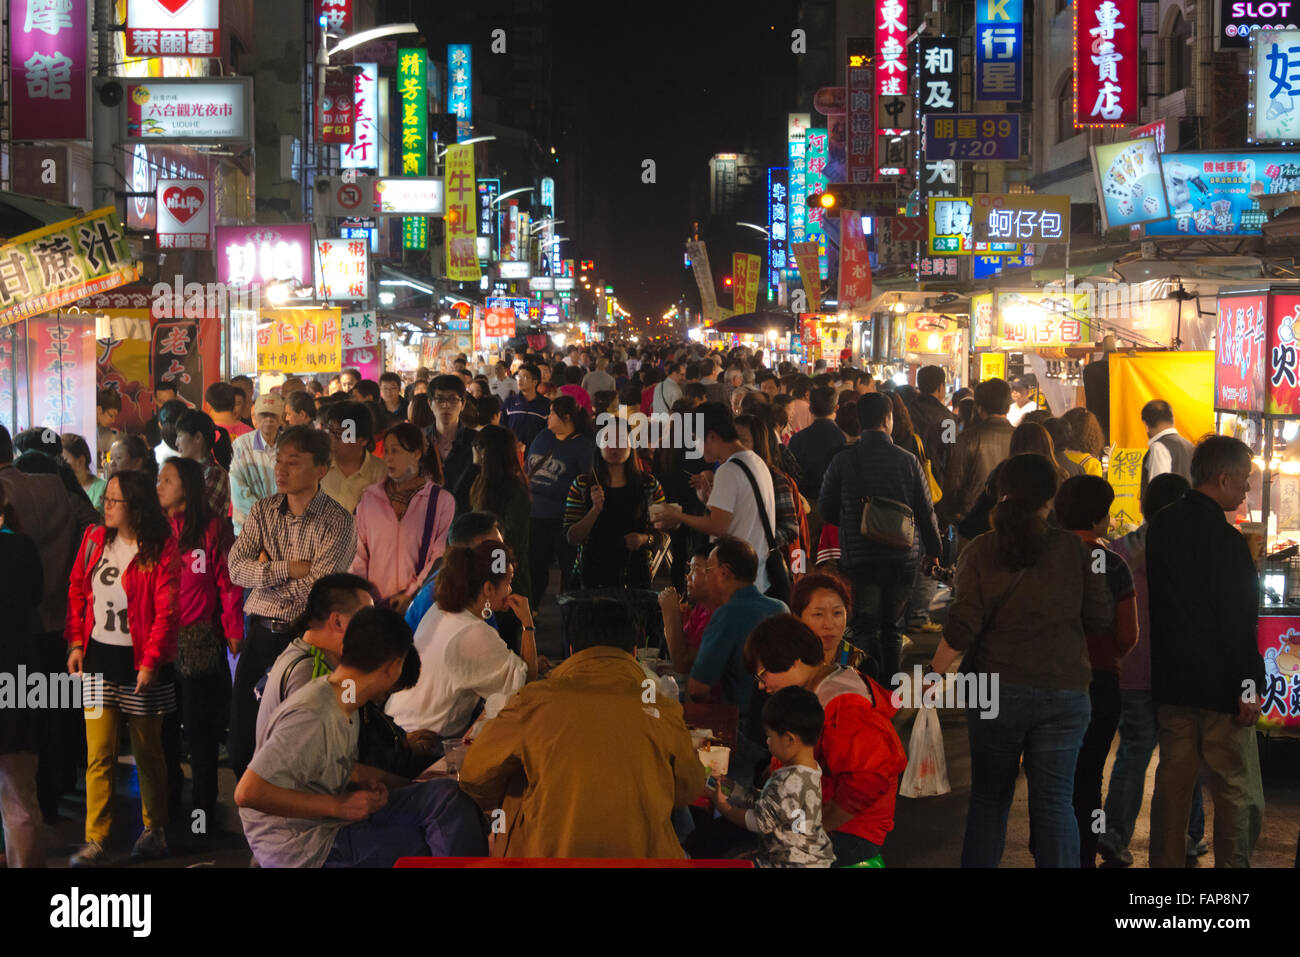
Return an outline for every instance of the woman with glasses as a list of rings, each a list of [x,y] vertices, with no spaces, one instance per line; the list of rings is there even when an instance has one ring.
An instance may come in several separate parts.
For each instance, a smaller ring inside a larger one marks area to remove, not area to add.
[[[441,484],[441,469],[438,460],[426,447],[424,433],[409,422],[397,422],[384,437],[384,463],[388,477],[364,490],[355,513],[357,551],[349,571],[371,581],[382,598],[399,613],[404,612],[445,549],[448,530],[455,513],[455,499]]]
[[[114,774],[118,761],[118,741],[123,720],[130,725],[132,752],[138,772],[145,828],[131,851],[133,857],[159,857],[167,852],[164,830],[168,814],[168,784],[162,737],[164,716],[175,710],[174,666],[179,618],[180,562],[178,548],[152,479],[141,472],[123,471],[110,478],[103,500],[105,524],[88,528],[81,542],[71,572],[67,625],[69,674],[82,675],[87,741],[85,846],[70,860],[71,866],[94,866],[106,863],[105,843],[110,833]]]
[[[229,520],[211,512],[207,502],[202,467],[192,460],[172,456],[162,466],[157,483],[158,500],[172,528],[181,557],[176,668],[182,721],[189,744],[189,757],[193,778],[193,807],[203,811],[210,827],[217,809],[218,750],[229,712],[231,681],[226,651],[237,654],[244,634],[243,590],[231,582],[226,559],[233,542]],[[172,784],[172,797],[179,797],[179,782]],[[175,757],[179,771],[179,746]]]
[[[888,833],[893,829],[898,780],[908,760],[891,720],[897,711],[888,692],[869,678],[864,680],[857,671],[827,661],[824,644],[808,625],[793,615],[779,615],[762,621],[747,638],[744,648],[745,665],[756,675],[759,689],[771,695],[786,687],[801,686],[815,693],[824,710],[824,727],[814,753],[823,773],[823,826],[831,838],[837,868],[867,862],[878,856]]]

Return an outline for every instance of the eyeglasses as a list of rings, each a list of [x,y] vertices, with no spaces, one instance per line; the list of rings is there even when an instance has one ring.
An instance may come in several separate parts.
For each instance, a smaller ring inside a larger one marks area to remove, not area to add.
[[[432,401],[434,404],[447,406],[458,405],[461,401],[460,397],[456,395],[437,394],[433,397]]]
[[[126,504],[126,500],[121,498],[116,498],[105,495],[101,500],[103,504],[122,505]]]

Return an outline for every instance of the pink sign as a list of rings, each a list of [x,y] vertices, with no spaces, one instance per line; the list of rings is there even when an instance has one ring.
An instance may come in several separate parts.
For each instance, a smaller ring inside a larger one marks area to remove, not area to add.
[[[11,134],[12,140],[88,139],[89,41],[87,0],[9,0],[11,90],[12,94]]]
[[[295,281],[299,286],[313,286],[314,280],[311,260],[313,248],[310,224],[296,224],[279,226],[216,227],[219,282],[235,285],[253,286],[283,280]]]
[[[94,322],[88,317],[55,312],[30,318],[27,323],[29,354],[29,379],[33,425],[47,427],[61,433],[70,432],[82,435],[92,445],[92,454],[97,433],[94,411],[94,398],[96,387],[96,349]]]

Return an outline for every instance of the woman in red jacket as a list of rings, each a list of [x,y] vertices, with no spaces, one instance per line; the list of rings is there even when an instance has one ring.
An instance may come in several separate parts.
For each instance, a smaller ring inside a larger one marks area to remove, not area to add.
[[[228,717],[232,681],[225,651],[236,653],[243,636],[243,590],[231,583],[226,559],[234,540],[230,520],[209,510],[203,467],[194,460],[172,457],[163,464],[157,484],[159,502],[169,520],[180,556],[177,656],[176,663],[181,720],[188,738],[193,782],[193,808],[204,811],[204,819],[211,825],[217,804],[217,774],[219,741]],[[179,746],[175,747],[173,778],[169,798],[179,798]],[[177,744],[174,732],[170,742]]]
[[[824,663],[825,648],[811,628],[789,613],[763,620],[747,638],[744,651],[746,665],[756,675],[759,688],[771,694],[790,686],[801,686],[815,692],[825,712],[823,731],[814,752],[823,773],[823,826],[831,838],[838,867],[864,863],[876,857],[893,824],[899,777],[906,766],[906,754],[890,719],[896,712],[889,694],[879,684],[835,663]]]
[[[70,649],[67,666],[71,674],[82,675],[87,737],[87,791],[86,844],[70,861],[71,866],[95,866],[106,862],[104,845],[111,828],[111,805],[121,723],[125,717],[130,726],[133,754],[138,770],[145,828],[133,848],[132,857],[156,857],[166,853],[167,779],[162,738],[163,716],[175,709],[174,662],[176,655],[180,567],[177,547],[152,480],[142,472],[123,471],[111,478],[103,497],[105,524],[86,530],[71,572],[66,634]]]

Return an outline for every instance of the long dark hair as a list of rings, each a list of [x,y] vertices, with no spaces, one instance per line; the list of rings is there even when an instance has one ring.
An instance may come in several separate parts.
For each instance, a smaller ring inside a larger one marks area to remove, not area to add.
[[[1012,433],[1009,450],[1009,454],[1013,456],[1021,454],[1036,454],[1050,462],[1057,474],[1058,485],[1068,477],[1068,473],[1059,463],[1054,442],[1050,434],[1043,425],[1032,422],[1021,422]]]
[[[434,423],[435,418],[428,399],[428,392],[411,394],[408,398],[408,405],[407,416],[410,423],[421,429],[426,428]]]
[[[1017,571],[1034,565],[1045,547],[1049,527],[1046,521],[1036,513],[1054,498],[1059,485],[1057,468],[1054,462],[1037,453],[1021,453],[1008,458],[999,469],[998,489],[999,501],[991,512],[991,523],[996,539],[996,557],[998,564],[1009,571]]]
[[[778,469],[778,465],[774,460],[772,446],[771,432],[762,422],[759,417],[753,414],[737,416],[733,423],[738,427],[745,427],[749,429],[752,438],[753,450],[770,469]]]
[[[388,430],[384,437],[385,442],[390,438],[396,439],[398,443],[405,451],[420,453],[419,466],[423,474],[437,484],[441,485],[445,479],[441,460],[436,447],[436,443],[428,443],[422,430],[409,421],[399,421]]]
[[[503,520],[511,486],[518,487],[528,494],[530,486],[522,471],[516,449],[517,440],[510,430],[500,426],[484,426],[478,430],[473,441],[474,447],[482,450],[482,461],[479,472],[470,489],[470,504],[473,509],[492,512]]]
[[[487,582],[498,583],[508,575],[512,567],[517,567],[511,549],[501,541],[487,540],[472,548],[465,546],[453,546],[446,549],[435,586],[435,601],[442,611],[454,613],[469,609]],[[503,554],[506,561],[500,561]]]
[[[138,556],[143,563],[152,563],[158,561],[171,535],[171,527],[160,505],[154,480],[139,471],[125,471],[115,474],[109,482],[117,481],[123,499],[129,527],[133,531],[138,544]],[[116,539],[117,529],[107,528],[105,540],[106,547]]]
[[[141,471],[149,477],[151,481],[156,481],[158,469],[158,464],[154,451],[140,435],[132,433],[120,433],[115,441],[120,442],[124,445],[128,454],[133,458],[141,461]]]
[[[895,445],[908,451],[913,451],[914,447],[919,450],[919,446],[915,441],[916,434],[914,426],[907,408],[900,394],[895,390],[888,393],[892,403],[893,419],[893,426],[891,438]]]
[[[171,466],[176,469],[181,483],[184,500],[184,512],[178,542],[182,548],[201,548],[204,543],[204,534],[211,518],[202,466],[194,460],[173,456],[165,460],[164,467]]]
[[[567,420],[572,424],[575,434],[588,435],[592,434],[591,418],[585,409],[577,403],[573,396],[567,395],[560,395],[551,402],[551,411],[561,418]]]

